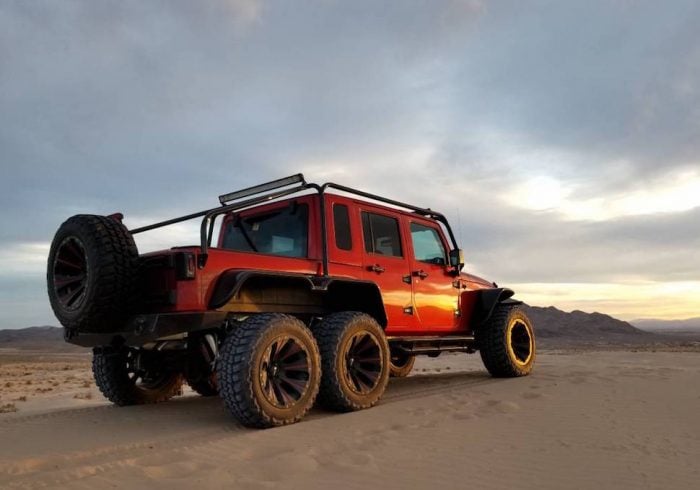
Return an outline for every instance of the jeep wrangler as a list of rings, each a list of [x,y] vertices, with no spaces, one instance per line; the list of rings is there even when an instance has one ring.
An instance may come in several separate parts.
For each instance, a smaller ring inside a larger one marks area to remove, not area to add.
[[[228,410],[245,426],[263,428],[298,422],[317,401],[329,409],[343,412],[368,408],[378,403],[391,376],[407,376],[417,355],[437,356],[444,352],[480,353],[485,367],[495,377],[515,377],[529,374],[536,355],[533,326],[509,290],[463,271],[464,259],[449,223],[443,214],[333,183],[312,184],[299,174],[219,196],[219,207],[131,230],[122,225],[123,215],[75,215],[61,225],[52,241],[47,268],[48,293],[53,311],[62,324],[66,342],[93,348],[93,371],[96,383],[105,397],[118,406],[160,402],[181,393],[183,381],[202,396],[221,396]],[[200,244],[139,255],[132,235],[201,217]]]

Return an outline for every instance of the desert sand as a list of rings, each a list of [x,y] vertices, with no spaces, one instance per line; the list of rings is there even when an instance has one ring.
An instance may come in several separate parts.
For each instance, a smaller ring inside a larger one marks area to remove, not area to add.
[[[254,489],[275,488],[482,488],[486,489],[639,488],[679,489],[696,488],[700,479],[700,352],[657,352],[630,349],[615,351],[541,351],[533,375],[522,379],[495,379],[488,376],[477,355],[444,355],[436,359],[420,358],[411,377],[391,381],[383,401],[372,410],[340,415],[316,409],[300,424],[262,431],[243,429],[233,421],[217,398],[201,398],[186,390],[182,396],[161,405],[118,408],[106,403],[91,381],[88,356],[34,354],[26,352],[0,354],[0,406],[8,407],[0,416],[0,488],[233,488]]]

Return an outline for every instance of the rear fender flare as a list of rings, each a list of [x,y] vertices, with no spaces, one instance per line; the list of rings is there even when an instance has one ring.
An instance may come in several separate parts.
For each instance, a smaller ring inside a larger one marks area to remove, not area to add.
[[[292,273],[283,273],[271,271],[231,269],[221,273],[217,281],[209,301],[209,309],[217,309],[221,308],[231,301],[244,287],[251,280],[257,278],[283,278],[289,280],[297,281],[306,288],[313,290],[315,286],[310,277],[304,274]]]
[[[387,327],[387,318],[380,290],[374,282],[343,278],[315,276],[298,273],[284,273],[273,271],[241,269],[231,269],[221,273],[215,285],[209,301],[209,309],[222,309],[235,300],[238,294],[252,281],[263,279],[273,280],[277,278],[287,282],[293,282],[303,289],[315,303],[319,303],[327,314],[338,311],[361,311],[369,314],[375,318],[382,327]]]

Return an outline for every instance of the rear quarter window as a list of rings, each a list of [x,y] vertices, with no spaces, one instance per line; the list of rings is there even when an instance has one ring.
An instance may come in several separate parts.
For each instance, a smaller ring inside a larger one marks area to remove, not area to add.
[[[308,218],[309,212],[307,204],[303,203],[260,214],[241,217],[234,217],[225,227],[222,247],[226,249],[247,252],[302,258],[308,256]]]

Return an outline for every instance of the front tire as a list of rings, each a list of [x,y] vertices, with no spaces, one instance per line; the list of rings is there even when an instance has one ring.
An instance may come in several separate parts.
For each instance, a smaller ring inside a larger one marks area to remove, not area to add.
[[[477,342],[483,363],[491,375],[495,377],[516,377],[528,375],[532,370],[536,356],[536,350],[534,330],[531,322],[525,313],[520,308],[506,305],[498,305],[487,323],[477,330]]]
[[[152,367],[144,369],[139,356],[143,353],[137,349],[123,348],[105,348],[94,348],[92,368],[96,384],[104,396],[114,404],[120,406],[146,404],[162,402],[181,394],[182,384],[182,376],[178,373],[171,372]]]
[[[246,319],[223,341],[217,366],[217,376],[220,393],[228,409],[243,426],[265,428],[295,423],[302,419],[311,408],[317,396],[321,377],[319,352],[316,342],[308,328],[298,318],[281,314],[260,314]]]
[[[399,378],[405,377],[409,375],[412,370],[415,363],[415,356],[412,356],[404,354],[392,354],[391,356],[390,377]]]
[[[314,330],[320,349],[323,372],[319,394],[319,402],[328,409],[343,412],[355,411],[368,408],[376,404],[384,393],[389,378],[390,354],[386,338],[383,331],[375,319],[365,313],[355,312],[339,312],[327,316]]]
[[[219,394],[217,379],[215,373],[211,373],[208,375],[202,375],[198,377],[186,376],[186,381],[192,390],[201,396],[206,397],[211,397]]]
[[[184,372],[184,377],[188,385],[197,393],[202,396],[207,397],[215,396],[219,394],[218,382],[215,370],[215,361],[218,349],[218,344],[217,337],[213,334],[207,334],[203,336],[192,335],[188,338],[187,349],[187,360]]]

